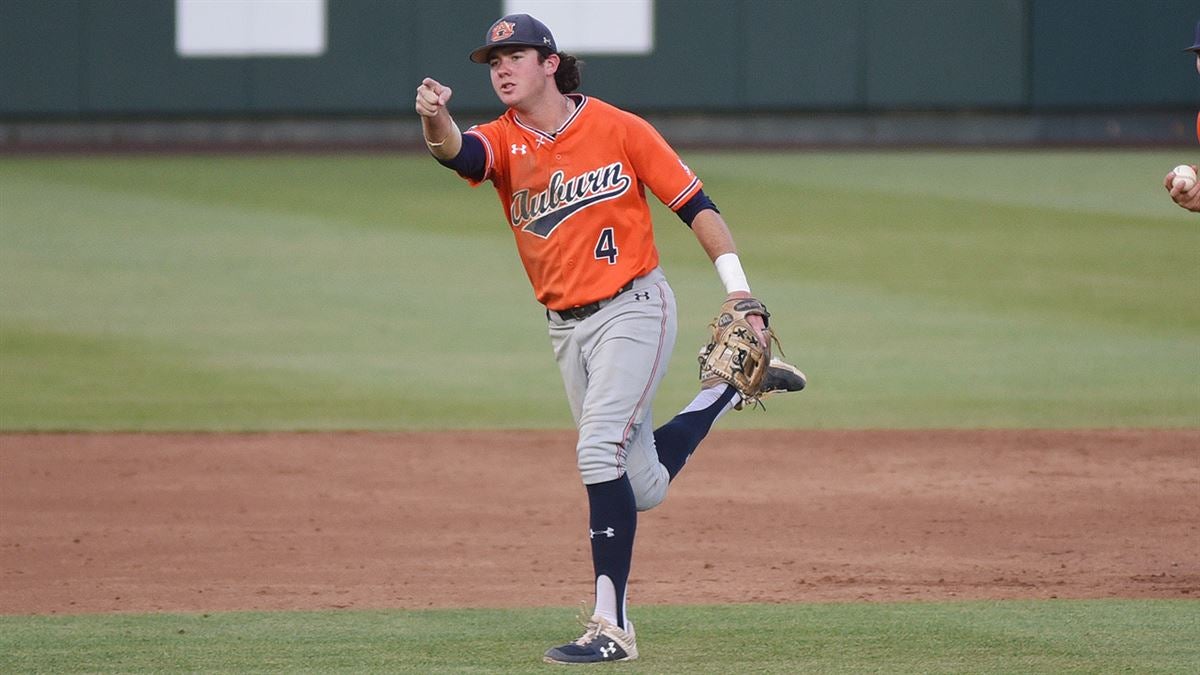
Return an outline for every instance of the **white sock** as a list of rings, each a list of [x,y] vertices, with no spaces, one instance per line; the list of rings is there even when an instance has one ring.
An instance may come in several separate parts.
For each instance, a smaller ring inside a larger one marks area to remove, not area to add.
[[[593,614],[602,617],[614,625],[617,625],[617,601],[614,584],[607,575],[601,575],[596,578],[596,602]],[[621,598],[622,608],[622,614],[626,614],[625,598]],[[624,630],[626,626],[617,626]]]
[[[697,395],[679,414],[706,409],[718,400],[731,386],[723,383],[701,390]],[[714,422],[734,407],[742,400],[741,395],[735,392],[729,402],[714,416]]]

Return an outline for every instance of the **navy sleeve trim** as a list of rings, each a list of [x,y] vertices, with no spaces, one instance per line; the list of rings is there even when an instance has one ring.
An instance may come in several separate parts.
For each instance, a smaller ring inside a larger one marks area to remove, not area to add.
[[[483,180],[486,167],[486,151],[481,140],[472,134],[463,134],[462,139],[462,146],[457,156],[449,160],[437,159],[440,164],[454,170],[462,177],[478,182]]]
[[[682,221],[690,227],[695,217],[703,210],[710,209],[718,213],[719,211],[711,199],[701,189],[681,207],[676,212]]]

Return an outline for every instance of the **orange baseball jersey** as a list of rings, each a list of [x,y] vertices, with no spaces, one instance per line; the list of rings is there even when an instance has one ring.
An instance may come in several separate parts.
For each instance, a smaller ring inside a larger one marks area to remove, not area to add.
[[[512,108],[502,117],[466,131],[482,140],[486,153],[484,180],[491,180],[503,205],[523,263],[538,301],[554,310],[569,309],[612,296],[629,281],[656,268],[659,262],[645,187],[674,212],[701,189],[702,184],[654,128],[641,118],[591,97],[571,93],[578,108],[555,133],[547,133],[524,124]]]

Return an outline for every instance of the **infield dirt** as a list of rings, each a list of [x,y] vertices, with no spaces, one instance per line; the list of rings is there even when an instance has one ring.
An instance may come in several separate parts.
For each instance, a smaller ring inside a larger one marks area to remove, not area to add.
[[[572,432],[502,432],[446,433],[132,434],[0,434],[0,614],[23,614],[349,608],[501,607],[577,604],[592,598],[585,495],[575,471]],[[631,604],[920,600],[1014,598],[1197,598],[1200,589],[1200,429],[1065,431],[796,431],[714,432],[673,485],[665,503],[641,517],[630,590]]]

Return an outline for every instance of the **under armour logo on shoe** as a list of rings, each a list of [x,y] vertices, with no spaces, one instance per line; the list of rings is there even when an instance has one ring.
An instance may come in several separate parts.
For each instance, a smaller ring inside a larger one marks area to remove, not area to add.
[[[607,646],[600,647],[600,650],[604,658],[610,658],[617,652],[617,648],[614,642],[610,641]]]
[[[518,154],[524,155],[527,154],[528,149],[526,144],[516,145],[518,144],[511,144],[511,154],[515,155]]]
[[[594,539],[595,536],[599,534],[606,535],[607,538],[615,538],[615,531],[613,527],[609,527],[599,531],[591,530],[589,527],[590,538]]]
[[[650,300],[650,291],[639,291],[634,293],[634,300]]]

